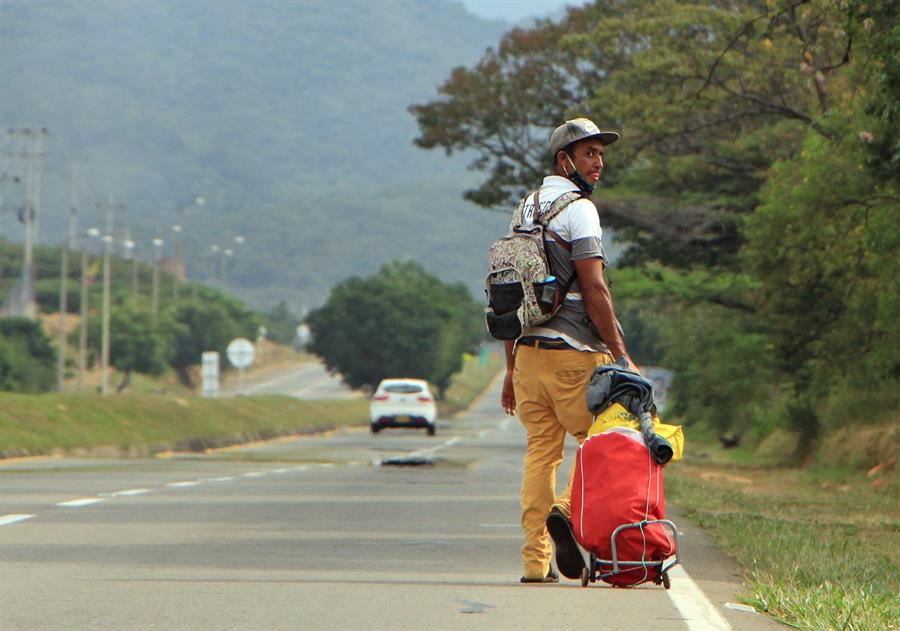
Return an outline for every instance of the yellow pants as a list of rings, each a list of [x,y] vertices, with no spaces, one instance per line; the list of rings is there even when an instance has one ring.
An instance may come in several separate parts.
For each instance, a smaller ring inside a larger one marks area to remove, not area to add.
[[[573,350],[542,349],[538,347],[518,346],[516,354],[513,382],[519,417],[527,433],[527,445],[520,496],[525,543],[522,549],[525,576],[534,578],[546,576],[550,566],[552,550],[545,523],[551,507],[556,504],[569,516],[571,487],[575,463],[570,467],[567,486],[560,496],[556,496],[556,473],[564,457],[564,441],[567,433],[575,437],[580,444],[585,438],[593,418],[586,405],[586,386],[595,367],[613,362],[612,356],[605,353],[591,353]]]

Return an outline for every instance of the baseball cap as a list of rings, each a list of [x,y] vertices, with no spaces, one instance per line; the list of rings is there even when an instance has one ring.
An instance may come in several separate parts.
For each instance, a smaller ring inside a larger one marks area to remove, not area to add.
[[[566,121],[552,132],[549,142],[549,150],[551,155],[555,155],[569,145],[575,142],[588,138],[598,137],[604,146],[610,145],[621,137],[617,132],[609,131],[602,131],[590,120],[586,118],[578,118]]]

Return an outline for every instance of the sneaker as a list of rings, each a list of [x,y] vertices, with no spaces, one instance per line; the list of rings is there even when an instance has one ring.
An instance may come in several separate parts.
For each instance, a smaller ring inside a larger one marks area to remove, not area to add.
[[[551,568],[546,576],[542,578],[529,578],[523,575],[520,579],[520,582],[523,583],[533,584],[534,583],[540,584],[547,583],[559,583],[559,577]]]
[[[562,575],[571,579],[581,579],[582,571],[586,566],[582,554],[575,539],[570,521],[560,509],[554,506],[551,510],[546,522],[547,529],[554,544],[557,567]]]

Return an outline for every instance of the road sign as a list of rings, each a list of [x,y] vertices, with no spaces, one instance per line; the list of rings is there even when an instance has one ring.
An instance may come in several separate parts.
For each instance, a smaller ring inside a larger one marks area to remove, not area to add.
[[[202,353],[202,393],[204,397],[217,397],[219,394],[219,353],[214,351],[210,351]]]
[[[253,362],[255,358],[255,349],[252,343],[246,339],[242,338],[237,338],[230,342],[226,350],[229,362],[235,367],[241,369],[249,367]]]

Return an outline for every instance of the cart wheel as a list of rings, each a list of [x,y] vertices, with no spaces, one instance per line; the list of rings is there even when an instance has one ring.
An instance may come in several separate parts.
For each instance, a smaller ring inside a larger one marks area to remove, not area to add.
[[[589,579],[592,583],[597,580],[597,576],[596,569],[597,569],[596,562],[596,557],[592,552],[590,555],[590,562],[589,569],[590,567]]]
[[[666,572],[661,575],[662,577],[662,583],[665,589],[668,590],[671,588],[671,582],[669,576],[667,572]]]
[[[581,584],[583,587],[587,587],[590,579],[590,572],[587,567],[583,567],[581,574]]]

